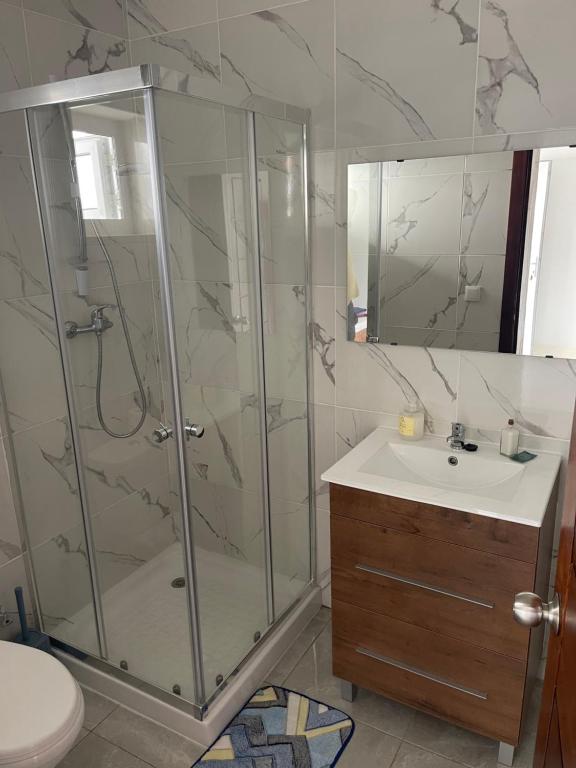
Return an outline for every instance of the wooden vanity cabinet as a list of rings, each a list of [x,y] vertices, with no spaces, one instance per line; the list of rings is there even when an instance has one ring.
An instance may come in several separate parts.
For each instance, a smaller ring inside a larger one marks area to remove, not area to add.
[[[552,496],[541,528],[337,485],[330,484],[333,629],[333,672],[342,680],[379,693],[509,745],[518,745],[525,703],[540,660],[544,630],[528,630],[514,622],[512,610],[515,593],[525,590],[547,595],[557,495]]]

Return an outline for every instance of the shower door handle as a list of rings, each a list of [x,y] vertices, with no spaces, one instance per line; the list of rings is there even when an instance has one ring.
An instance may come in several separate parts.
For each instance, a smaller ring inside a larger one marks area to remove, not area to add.
[[[191,423],[187,417],[184,429],[185,434],[188,441],[191,437],[200,438],[203,436],[205,430],[204,427],[198,424]]]
[[[161,443],[167,440],[173,436],[173,430],[160,423],[159,427],[153,430],[154,439],[157,443]]]

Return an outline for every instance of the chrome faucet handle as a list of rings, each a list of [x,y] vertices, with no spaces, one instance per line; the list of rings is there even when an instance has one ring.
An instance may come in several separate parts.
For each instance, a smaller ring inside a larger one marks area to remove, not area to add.
[[[452,430],[451,437],[463,440],[465,435],[465,427],[463,423],[457,422],[453,422],[451,426]]]
[[[104,311],[107,309],[116,309],[115,305],[111,304],[103,304],[95,307],[91,310],[91,315],[92,319],[97,319],[95,318],[102,319],[104,316]]]
[[[453,422],[451,426],[451,434],[446,439],[446,441],[449,445],[450,449],[455,450],[464,450],[465,430],[465,426],[459,422]]]

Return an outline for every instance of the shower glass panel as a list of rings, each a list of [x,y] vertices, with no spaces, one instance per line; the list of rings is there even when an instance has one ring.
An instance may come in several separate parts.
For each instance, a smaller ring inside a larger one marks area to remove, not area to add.
[[[310,523],[308,426],[306,346],[301,341],[306,338],[307,318],[304,136],[302,125],[264,115],[255,115],[257,152],[260,247],[262,263],[264,332],[264,356],[270,504],[270,521],[275,615],[279,615],[297,599],[310,580]]]
[[[177,685],[184,697],[195,700],[186,594],[181,581],[184,565],[179,523],[181,516],[180,498],[168,442],[154,441],[159,424],[172,424],[171,395],[166,393],[164,334],[157,302],[157,256],[147,135],[142,94],[134,94],[77,104],[40,107],[29,112],[57,318],[61,329],[62,355],[67,369],[69,408],[76,425],[76,452],[87,533],[92,543],[92,564],[96,601],[101,617],[102,655],[109,662],[170,692]],[[53,636],[76,647],[88,649],[95,630],[91,603],[75,600],[62,623],[52,629]],[[87,557],[80,524],[67,537],[67,549]]]
[[[0,176],[0,249],[3,265],[0,289],[0,357],[2,361],[1,406],[6,422],[5,443],[18,470],[14,491],[26,513],[26,527],[29,553],[36,567],[36,595],[46,631],[57,637],[73,624],[75,615],[81,611],[86,619],[79,648],[94,655],[101,654],[96,625],[91,575],[86,558],[87,546],[73,445],[73,433],[68,412],[48,273],[45,259],[42,229],[38,220],[33,171],[26,141],[24,111],[17,111],[2,117],[2,166]]]
[[[266,533],[265,464],[260,426],[259,329],[258,283],[252,233],[250,115],[243,111],[176,94],[159,92],[155,96],[156,116],[163,164],[178,364],[184,418],[204,428],[202,438],[190,437],[186,443],[186,464],[190,502],[190,515],[197,582],[197,600],[202,638],[202,654],[207,699],[238,665],[273,621],[267,610]]]

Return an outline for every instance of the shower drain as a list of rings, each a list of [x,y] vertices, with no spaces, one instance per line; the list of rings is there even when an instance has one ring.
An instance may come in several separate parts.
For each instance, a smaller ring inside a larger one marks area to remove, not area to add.
[[[186,583],[186,582],[184,577],[177,577],[171,582],[171,586],[178,589],[180,588],[184,588]]]

